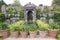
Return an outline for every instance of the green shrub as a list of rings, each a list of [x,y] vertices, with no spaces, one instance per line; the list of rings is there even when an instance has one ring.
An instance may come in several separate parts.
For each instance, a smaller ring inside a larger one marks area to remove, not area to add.
[[[11,26],[10,28],[10,32],[18,31],[19,29],[19,27],[17,26]]]
[[[58,39],[56,40],[60,40],[60,30],[59,30],[56,37]]]
[[[0,22],[4,22],[5,20],[5,14],[4,13],[0,13]]]
[[[49,28],[49,24],[46,23],[40,20],[37,20],[36,23],[37,25],[39,30],[43,31],[48,29]]]
[[[55,11],[54,20],[56,22],[60,22],[60,11]]]
[[[48,29],[46,27],[42,26],[38,28],[40,31],[46,31]]]
[[[35,25],[31,24],[29,27],[29,31],[37,31],[37,27]]]
[[[3,38],[4,37],[0,36],[0,40],[3,40]]]
[[[4,22],[2,23],[0,23],[0,30],[4,30],[8,29],[8,25]]]
[[[13,26],[17,26],[24,25],[25,21],[24,23],[24,20],[20,20],[16,22],[9,25],[9,27]]]
[[[25,22],[22,20],[20,20],[16,22],[9,25],[10,30],[11,32],[16,31],[20,30],[19,29],[19,26],[24,25]]]
[[[52,29],[57,29],[57,23],[53,23],[49,25],[49,28]]]
[[[19,28],[20,31],[28,31],[28,27],[25,25],[21,25]]]
[[[44,24],[41,20],[37,20],[36,23],[38,27],[39,27]]]

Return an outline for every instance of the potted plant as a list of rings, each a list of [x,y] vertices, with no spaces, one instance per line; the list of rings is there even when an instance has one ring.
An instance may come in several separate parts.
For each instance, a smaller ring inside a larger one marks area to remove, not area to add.
[[[47,34],[48,24],[44,24],[42,25],[38,28],[39,30],[40,37],[46,37],[48,33]]]
[[[24,24],[25,22],[22,20],[18,20],[20,21],[17,21],[9,25],[10,30],[11,34],[11,36],[17,38],[19,34],[19,26]]]
[[[39,33],[41,37],[46,37],[47,35],[47,30],[49,26],[50,25],[40,20],[37,20],[36,23],[37,24]]]
[[[10,28],[11,36],[15,38],[17,38],[19,34],[18,31],[18,26],[13,26],[13,24]]]
[[[31,24],[29,27],[29,33],[31,38],[35,38],[37,34],[37,27],[35,25]]]
[[[19,27],[20,33],[22,38],[27,38],[28,36],[28,27],[26,25],[22,25]]]
[[[4,37],[0,36],[0,40],[3,40],[3,38]]]
[[[57,23],[53,23],[49,25],[48,34],[48,35],[52,37],[56,37],[58,31],[57,27]]]
[[[0,31],[3,38],[7,38],[9,34],[8,25],[4,22],[5,23],[0,23]]]
[[[60,40],[60,30],[59,30],[56,36],[57,40]]]

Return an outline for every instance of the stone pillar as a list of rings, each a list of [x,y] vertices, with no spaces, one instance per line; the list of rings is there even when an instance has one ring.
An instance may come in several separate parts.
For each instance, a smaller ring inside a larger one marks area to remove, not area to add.
[[[24,17],[26,26],[28,24],[27,21],[27,12],[29,11],[24,11]]]
[[[32,11],[33,13],[33,22],[35,25],[36,17],[36,11]]]
[[[49,24],[53,23],[54,21],[54,11],[52,9],[49,14],[50,19],[49,20]]]
[[[6,6],[4,5],[3,4],[1,8],[2,12],[6,12]]]
[[[40,6],[41,9],[41,13],[43,13],[44,7],[42,3]]]
[[[10,17],[9,10],[6,10],[5,17],[6,17],[6,21],[9,25],[10,23]]]
[[[40,20],[45,20],[45,18],[43,14],[44,7],[42,3],[40,6],[41,10],[39,11],[41,11],[40,16]]]
[[[49,17],[52,18],[54,17],[54,11],[52,9],[49,14]]]

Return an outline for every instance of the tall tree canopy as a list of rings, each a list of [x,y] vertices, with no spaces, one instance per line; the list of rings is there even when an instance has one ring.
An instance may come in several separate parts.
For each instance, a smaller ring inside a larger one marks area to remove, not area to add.
[[[60,0],[53,0],[53,4],[52,5],[54,10],[60,10]]]
[[[6,5],[6,3],[2,0],[0,0],[0,8],[2,5]]]
[[[14,1],[13,5],[17,6],[21,6],[21,2],[20,4],[19,0],[14,0]]]

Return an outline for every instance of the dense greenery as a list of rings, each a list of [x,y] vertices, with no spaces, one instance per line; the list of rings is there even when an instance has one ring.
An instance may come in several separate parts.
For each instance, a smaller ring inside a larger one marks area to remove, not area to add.
[[[54,10],[60,10],[60,0],[53,0],[53,1],[52,5]]]
[[[60,30],[59,30],[56,37],[58,39],[56,40],[60,40]]]
[[[10,28],[10,32],[18,31],[18,29],[19,31],[18,26],[11,26]]]
[[[0,40],[3,40],[3,38],[4,37],[0,36]]]
[[[8,29],[8,25],[7,24],[3,22],[4,23],[0,23],[0,30],[4,30]]]
[[[44,31],[48,29],[49,28],[49,24],[46,23],[40,20],[37,20],[36,23],[38,27],[38,28],[40,31]]]
[[[60,0],[53,0],[53,4],[60,5]]]
[[[49,25],[49,28],[55,30],[53,29],[57,29],[57,23],[53,23]]]
[[[5,14],[4,13],[0,13],[0,22],[4,22],[5,20]]]
[[[54,21],[58,23],[60,26],[60,11],[55,11]]]
[[[21,25],[19,28],[19,30],[24,32],[27,31],[28,31],[28,27],[25,25]]]
[[[20,26],[24,24],[25,22],[22,20],[20,20],[16,22],[9,25],[9,28],[11,32],[18,31]]]
[[[37,27],[33,24],[32,23],[29,27],[29,31],[37,31]]]
[[[2,5],[6,5],[6,3],[2,0],[0,0],[0,13],[1,11],[1,7]]]
[[[0,2],[0,6],[4,5],[5,4],[6,6],[6,3],[2,0]]]

